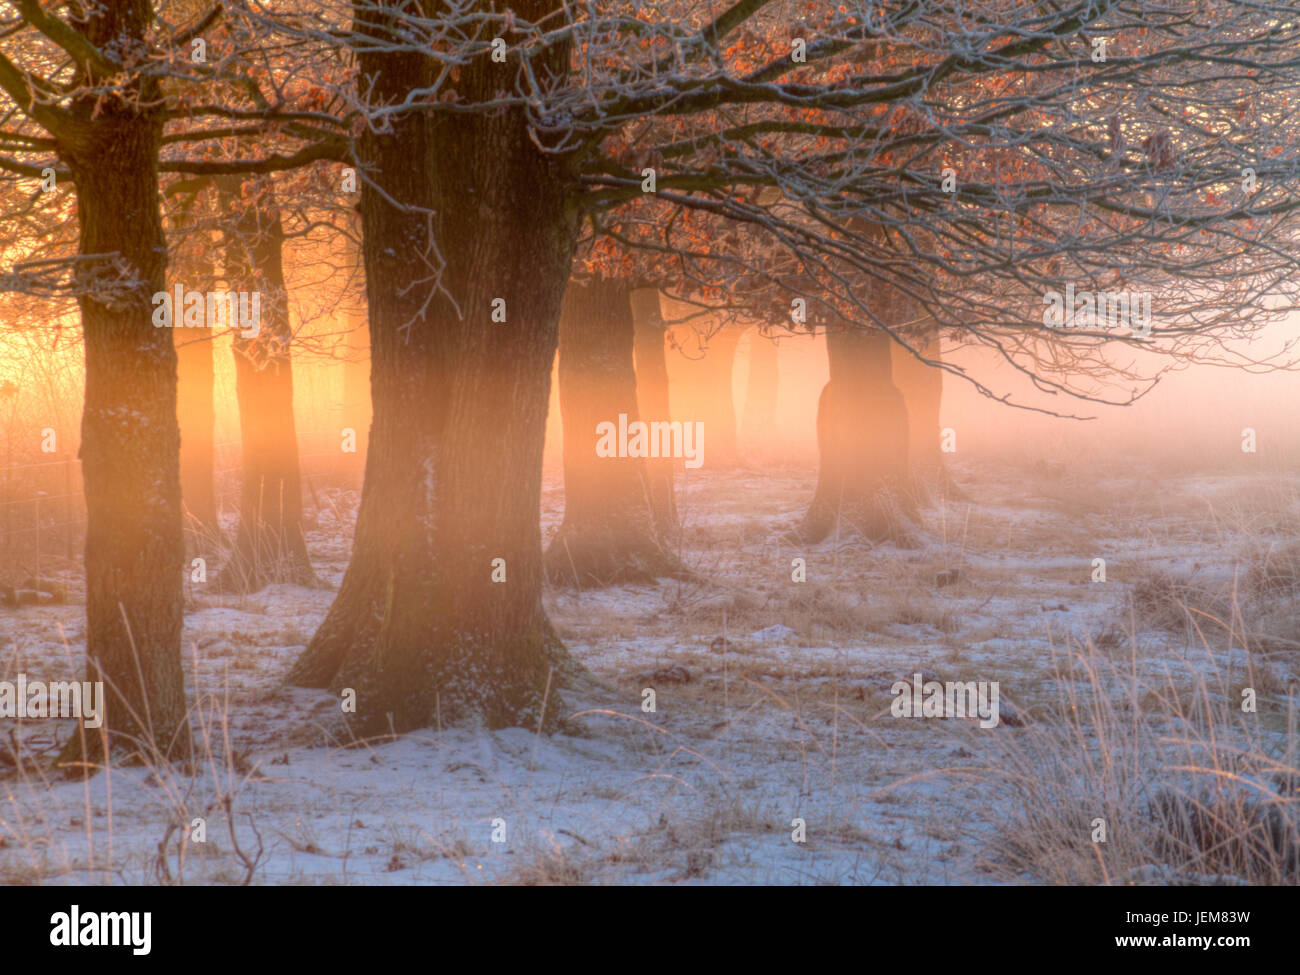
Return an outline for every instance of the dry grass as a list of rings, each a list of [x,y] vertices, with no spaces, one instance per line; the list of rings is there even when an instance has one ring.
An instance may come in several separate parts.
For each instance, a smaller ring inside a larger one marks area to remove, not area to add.
[[[1293,785],[1299,772],[1300,746],[1294,710],[1288,709],[1283,733],[1269,729],[1270,702],[1261,694],[1256,714],[1241,711],[1241,683],[1220,672],[1188,682],[1148,683],[1136,677],[1136,662],[1118,663],[1089,644],[1070,648],[1069,659],[1059,670],[1062,701],[1058,721],[1034,725],[1012,740],[985,774],[998,786],[997,818],[1005,825],[994,845],[989,867],[1005,881],[1062,884],[1300,884],[1300,805]]]
[[[262,771],[231,743],[231,697],[227,686],[220,693],[198,696],[189,712],[195,751],[190,762],[169,762],[156,742],[146,739],[118,742],[117,755],[130,752],[129,770],[119,769],[111,761],[88,764],[79,771],[57,768],[53,763],[59,742],[33,752],[30,741],[11,738],[12,762],[0,782],[0,849],[7,850],[0,879],[7,883],[44,883],[56,877],[77,876],[91,883],[152,882],[167,885],[199,882],[247,885],[254,880],[266,850],[257,822],[238,807],[241,790]],[[160,835],[154,853],[146,859],[129,857],[114,849],[112,799],[116,783],[125,782],[120,788],[138,788],[141,780],[149,785]],[[53,789],[71,774],[85,781],[81,806],[68,808],[53,800]],[[63,824],[81,825],[85,842],[79,850],[67,842]],[[204,820],[202,842],[193,839],[195,819]],[[74,668],[71,649],[64,644],[69,670]],[[95,798],[102,783],[105,804]],[[90,737],[98,733],[87,729],[79,732]]]
[[[1232,625],[1237,616],[1235,593],[1222,591],[1219,587],[1198,582],[1194,573],[1179,573],[1155,570],[1137,579],[1129,593],[1129,607],[1138,621],[1146,627],[1194,636],[1198,629],[1211,634],[1215,640],[1232,632]]]

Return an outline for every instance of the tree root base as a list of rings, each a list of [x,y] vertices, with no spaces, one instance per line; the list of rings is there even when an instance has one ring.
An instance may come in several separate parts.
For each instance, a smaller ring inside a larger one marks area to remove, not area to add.
[[[599,535],[569,531],[562,527],[546,551],[544,566],[548,582],[552,585],[580,589],[601,588],[621,584],[655,584],[661,577],[685,580],[696,579],[696,574],[679,559],[667,551],[655,540],[647,536]]]

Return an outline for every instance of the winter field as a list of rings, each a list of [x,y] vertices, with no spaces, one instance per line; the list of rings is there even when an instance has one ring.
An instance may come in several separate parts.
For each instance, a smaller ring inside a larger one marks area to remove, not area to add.
[[[0,883],[461,884],[470,883],[1065,884],[1294,883],[1300,876],[1296,797],[1300,598],[1300,475],[1281,473],[1173,473],[1122,462],[1009,466],[982,459],[953,465],[968,500],[934,499],[922,508],[924,533],[914,550],[835,537],[803,548],[782,538],[805,508],[817,477],[812,467],[690,471],[681,485],[682,551],[695,579],[582,591],[547,589],[547,610],[564,639],[600,685],[554,702],[568,716],[563,734],[434,728],[380,743],[338,741],[338,697],[281,683],[328,608],[333,590],[276,585],[249,596],[217,596],[189,586],[183,644],[199,764],[110,769],[85,781],[52,778],[48,770],[71,722],[7,722],[0,748]],[[85,647],[84,582],[69,570],[69,603],[0,611],[3,671],[79,680]],[[920,672],[925,680],[998,681],[1001,722],[893,716],[891,686]],[[356,493],[325,488],[308,504],[309,548],[318,575],[336,587],[349,556]],[[563,479],[553,470],[543,493],[543,533],[558,525],[564,505]],[[793,559],[805,559],[806,582],[792,581]]]

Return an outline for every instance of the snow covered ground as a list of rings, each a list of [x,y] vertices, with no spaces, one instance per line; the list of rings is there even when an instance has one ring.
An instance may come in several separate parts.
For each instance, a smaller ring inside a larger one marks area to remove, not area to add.
[[[339,706],[329,693],[282,687],[281,680],[327,610],[333,592],[277,585],[247,597],[212,596],[193,586],[184,641],[202,768],[114,769],[87,782],[54,780],[44,770],[70,722],[4,722],[0,730],[0,883],[552,883],[975,883],[1097,879],[1085,873],[1061,874],[1064,849],[1085,849],[1078,862],[1168,881],[1168,870],[1132,854],[1144,797],[1189,775],[1177,758],[1200,744],[1159,742],[1161,734],[1232,714],[1242,687],[1258,690],[1258,713],[1217,729],[1213,768],[1227,747],[1271,801],[1286,801],[1268,763],[1295,764],[1293,717],[1300,666],[1297,580],[1259,574],[1300,532],[1300,479],[1292,475],[1172,475],[1147,470],[1010,469],[983,462],[954,468],[972,500],[927,506],[923,547],[907,550],[839,538],[803,548],[781,540],[813,493],[813,469],[688,472],[680,507],[686,528],[681,553],[700,579],[586,592],[548,591],[548,610],[569,647],[611,690],[601,698],[566,702],[584,733],[541,737],[526,730],[432,729],[372,748],[322,747],[318,730]],[[70,604],[0,614],[0,679],[22,672],[59,680],[80,677],[85,589],[74,579]],[[890,685],[919,672],[940,680],[999,681],[1004,723],[989,730],[971,720],[894,718]],[[355,495],[325,491],[309,542],[318,573],[336,586],[347,563]],[[1199,627],[1159,621],[1162,594],[1207,614]],[[544,486],[544,528],[555,528],[563,511],[563,484],[555,475]],[[1096,811],[1114,834],[1096,857],[1088,839]],[[183,826],[204,818],[205,842],[186,842]],[[805,559],[807,582],[792,582],[792,559]],[[642,689],[654,688],[656,711],[642,711]],[[1228,607],[1223,627],[1212,621],[1214,606]],[[1105,559],[1105,582],[1094,581],[1096,559]]]

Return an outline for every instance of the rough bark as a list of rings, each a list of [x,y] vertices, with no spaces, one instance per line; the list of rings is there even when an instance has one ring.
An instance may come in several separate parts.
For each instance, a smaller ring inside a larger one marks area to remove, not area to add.
[[[541,457],[559,314],[578,229],[578,184],[568,158],[546,156],[531,142],[525,111],[511,107],[491,116],[398,114],[385,132],[365,131],[360,148],[368,174],[384,191],[363,183],[361,206],[372,351],[373,422],[352,560],[337,600],[289,679],[356,691],[356,711],[343,716],[354,734],[380,734],[477,717],[492,727],[550,725],[561,712],[554,692],[574,671],[542,608],[543,563],[540,530]],[[371,50],[359,55],[359,71],[376,82],[371,96],[391,102],[430,82],[428,60],[418,55]],[[472,99],[489,98],[500,88],[503,67],[484,58],[462,67],[457,89]],[[531,65],[541,75],[567,71],[569,50],[562,44]],[[554,0],[514,6],[533,21],[556,9]],[[357,10],[361,29],[383,32],[372,8]],[[428,261],[441,264],[443,293],[431,294]],[[504,299],[505,323],[491,321],[495,299]],[[493,581],[495,561],[506,572],[505,581]],[[427,231],[431,222],[438,250],[433,252]]]
[[[429,126],[417,112],[393,116],[388,133],[366,132],[359,140],[363,161],[370,174],[361,187],[362,248],[370,339],[370,395],[372,414],[351,558],[337,595],[320,627],[288,675],[288,683],[316,687],[341,686],[337,680],[345,660],[364,662],[372,658],[392,599],[389,577],[398,567],[422,575],[433,575],[431,501],[426,495],[427,461],[434,446],[434,398],[426,384],[441,371],[434,346],[433,324],[424,308],[429,286],[420,284],[428,269],[421,264],[434,259],[426,221],[433,197],[428,171],[432,161]],[[393,54],[387,56],[361,55],[360,62],[378,75],[374,99],[399,102],[408,90],[428,83],[426,65],[419,55]],[[398,252],[409,259],[394,260]]]
[[[671,420],[669,382],[665,349],[665,330],[658,289],[637,289],[632,292],[631,303],[634,326],[634,360],[637,403],[641,416],[653,420]],[[645,461],[645,474],[655,527],[660,539],[667,542],[675,539],[680,528],[675,498],[675,461],[670,458],[652,458]]]
[[[830,379],[820,395],[817,424],[820,461],[818,484],[806,515],[792,536],[808,544],[822,540],[837,527],[858,532],[872,541],[890,541],[909,546],[914,540],[911,524],[916,513],[909,489],[908,460],[908,419],[903,397],[891,380],[891,339],[883,332],[863,329],[827,331]]]
[[[564,434],[565,511],[563,520],[546,553],[547,578],[553,583],[586,588],[625,582],[653,582],[658,576],[684,576],[684,567],[663,549],[655,532],[645,458],[598,456],[597,427],[603,423],[618,425],[623,415],[629,428],[640,419],[634,365],[634,330],[629,286],[624,280],[595,278],[587,282],[571,282],[566,292],[560,322],[559,391]]]
[[[292,337],[282,259],[283,229],[269,180],[221,180],[223,209],[228,215],[225,227],[226,276],[233,291],[259,292],[261,308],[260,328],[255,336],[236,332],[232,343],[241,434],[241,481],[239,523],[231,556],[215,583],[217,592],[253,592],[274,581],[318,586],[308,555],[302,521],[301,478],[293,403]]]
[[[133,80],[123,95],[97,94],[76,98],[68,110],[75,123],[58,141],[58,151],[76,182],[81,255],[114,255],[83,267],[83,283],[97,286],[79,299],[84,334],[85,396],[80,448],[86,505],[87,679],[105,681],[106,719],[102,729],[74,734],[59,758],[65,763],[102,758],[104,740],[111,754],[129,758],[187,757],[190,745],[181,657],[183,539],[175,354],[171,333],[152,324],[152,295],[165,289],[166,244],[159,205],[157,160],[163,130],[156,82]],[[149,25],[132,4],[106,3],[93,11],[81,28],[97,45],[116,37],[139,45]]]

